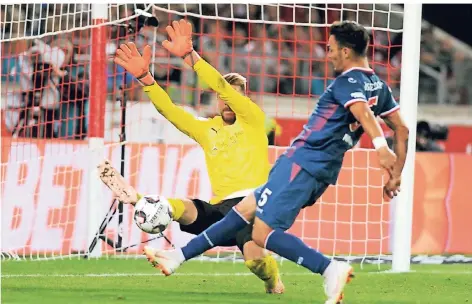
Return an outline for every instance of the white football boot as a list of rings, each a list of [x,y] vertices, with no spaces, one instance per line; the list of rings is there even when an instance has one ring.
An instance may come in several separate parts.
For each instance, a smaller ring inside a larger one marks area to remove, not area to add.
[[[339,304],[344,297],[343,290],[346,284],[349,283],[354,276],[353,273],[353,268],[348,263],[332,260],[330,264],[327,268],[323,274],[324,280],[324,287],[325,293],[327,297],[325,304]]]
[[[135,204],[138,200],[139,195],[137,191],[132,187],[120,173],[116,168],[114,168],[108,160],[103,160],[97,167],[99,176],[102,181],[113,193],[115,198],[116,198],[123,203],[128,204],[126,203]]]
[[[146,245],[144,249],[144,253],[146,256],[148,261],[156,268],[160,269],[165,276],[169,276],[175,272],[185,260],[185,259],[180,248],[172,250],[160,250],[154,249]]]

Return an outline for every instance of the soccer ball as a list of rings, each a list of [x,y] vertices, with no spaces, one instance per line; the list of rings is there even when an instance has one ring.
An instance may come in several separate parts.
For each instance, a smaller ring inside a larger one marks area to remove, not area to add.
[[[143,231],[147,233],[154,234],[160,233],[164,231],[172,221],[172,209],[170,204],[168,200],[162,196],[156,195],[146,195],[141,198],[135,205],[134,219],[138,227]]]

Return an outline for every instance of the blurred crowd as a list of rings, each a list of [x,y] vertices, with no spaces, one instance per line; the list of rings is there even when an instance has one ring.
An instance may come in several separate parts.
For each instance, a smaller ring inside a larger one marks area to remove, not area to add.
[[[472,56],[460,50],[454,48],[450,39],[439,39],[435,37],[432,26],[424,26],[422,30],[420,61],[421,65],[419,83],[419,102],[432,104],[441,103],[467,105],[472,105],[472,86],[469,81],[472,77]]]
[[[370,63],[377,73],[391,85],[395,96],[399,98],[401,46],[401,34],[380,29],[392,27],[393,22],[388,14],[360,5],[331,5],[302,5],[222,5],[208,4],[196,5],[186,4],[187,19],[193,23],[195,35],[194,44],[197,51],[222,73],[237,72],[247,77],[250,94],[270,94],[315,97],[321,94],[334,77],[332,67],[326,59],[327,24],[342,19],[355,20],[367,26],[373,27],[369,52]],[[84,26],[90,23],[89,7],[85,4],[54,5],[38,4],[25,4],[12,6],[1,6],[0,21],[3,25],[2,40],[14,38],[26,38],[2,43],[2,82],[10,86],[19,84],[20,97],[14,98],[10,107],[35,109],[21,112],[10,123],[13,131],[22,118],[35,117],[52,127],[32,132],[46,132],[48,137],[82,138],[86,132],[86,115],[88,99],[90,47],[90,29],[84,28],[68,32],[67,29]],[[472,88],[467,80],[472,78],[472,61],[469,55],[454,49],[449,39],[440,40],[434,35],[431,28],[425,27],[422,34],[419,98],[420,103],[472,104]],[[209,99],[205,84],[200,82],[178,64],[156,43],[165,39],[163,25],[157,29],[146,25],[137,33],[136,28],[136,18],[126,18],[133,15],[136,7],[144,8],[144,5],[120,5],[110,11],[109,20],[129,19],[119,25],[110,26],[109,37],[106,48],[109,59],[122,41],[134,40],[140,49],[146,44],[155,45],[156,62],[153,69],[156,80],[167,89],[176,103],[194,106],[207,103]],[[108,66],[108,100],[115,100],[122,95],[122,88],[126,88],[129,100],[141,100],[140,91],[133,79],[110,60]],[[171,11],[185,11],[180,5],[156,5],[152,13],[159,18],[161,25],[181,17]],[[38,39],[30,38],[53,32],[61,33]],[[47,52],[55,52],[60,60],[48,58]],[[233,21],[236,19],[258,21],[251,23]]]
[[[356,5],[341,16],[341,11],[328,9],[323,5],[311,7],[309,15],[307,6],[292,7],[283,6],[233,5],[213,5],[191,6],[187,5],[186,9],[191,13],[202,14],[210,18],[187,17],[194,25],[196,36],[194,40],[196,48],[203,57],[222,72],[237,72],[247,77],[250,91],[255,94],[269,94],[311,96],[319,96],[333,79],[333,70],[326,58],[326,45],[328,29],[325,25],[341,19],[356,20],[371,27],[373,19],[374,26],[386,29],[386,14],[375,14],[373,18],[372,13],[367,11],[355,12]],[[372,60],[371,64],[381,76],[388,79],[394,89],[399,89],[399,46],[393,47],[390,35],[387,31],[372,31],[374,44],[369,50],[369,56]],[[165,23],[177,16],[158,10],[154,13]],[[234,19],[260,21],[251,23],[243,22],[234,22]],[[170,69],[168,78],[175,79],[174,70]],[[145,42],[154,40],[151,36],[145,36]],[[287,24],[295,21],[297,25]],[[345,4],[344,9],[350,8]],[[319,26],[306,26],[310,24]]]

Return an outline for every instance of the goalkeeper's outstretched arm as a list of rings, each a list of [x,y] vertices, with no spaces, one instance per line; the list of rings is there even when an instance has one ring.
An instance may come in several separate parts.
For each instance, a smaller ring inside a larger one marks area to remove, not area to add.
[[[195,140],[199,142],[203,127],[204,122],[198,119],[194,116],[180,107],[174,104],[165,90],[161,87],[152,79],[154,82],[150,85],[145,84],[144,89],[155,108],[170,122],[179,130]]]
[[[185,63],[193,67],[200,79],[206,82],[219,96],[235,113],[238,117],[246,121],[251,124],[264,122],[265,116],[262,110],[246,96],[243,95],[231,86],[217,70],[202,58],[198,54],[195,50],[184,58]]]
[[[193,32],[191,23],[183,19],[178,22],[173,20],[172,26],[167,26],[166,29],[170,40],[165,40],[162,44],[170,53],[181,58],[196,71],[199,77],[209,85],[211,89],[215,91],[219,96],[235,112],[236,116],[250,124],[256,124],[263,125],[265,116],[261,109],[247,97],[241,94],[230,85],[217,70],[199,56],[197,52],[193,50],[192,36]]]
[[[121,45],[117,51],[114,62],[120,65],[139,80],[144,87],[144,89],[156,109],[168,120],[181,131],[198,142],[202,131],[204,122],[199,120],[189,113],[172,103],[171,99],[168,95],[155,81],[149,71],[149,67],[151,59],[151,48],[148,44],[143,51],[143,55],[140,54],[133,42],[129,42]]]

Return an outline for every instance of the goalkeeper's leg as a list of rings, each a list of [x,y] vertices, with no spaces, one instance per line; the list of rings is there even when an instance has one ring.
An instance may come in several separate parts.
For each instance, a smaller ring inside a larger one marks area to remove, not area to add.
[[[128,203],[134,205],[142,198],[143,194],[138,193],[125,179],[116,168],[114,168],[108,160],[103,160],[97,167],[100,178],[105,185],[113,192],[114,196],[124,203]],[[176,199],[170,198],[168,200],[172,208],[172,215],[174,220],[184,225],[190,225],[197,219],[198,211],[193,201],[186,199]]]
[[[284,292],[285,288],[282,282],[276,260],[265,250],[257,245],[251,239],[252,229],[248,225],[243,231],[239,232],[236,238],[237,244],[243,253],[246,267],[265,283],[265,289],[267,293],[280,294]]]
[[[274,258],[267,253],[267,251],[255,244],[251,239],[252,229],[252,225],[248,225],[236,235],[236,244],[244,255],[245,265],[258,277],[265,283],[265,288],[267,293],[283,293],[285,289],[280,277],[277,263]],[[179,222],[182,231],[194,234],[199,234],[215,222],[221,219],[219,212],[223,212],[229,206],[236,204],[236,201],[228,201],[218,205],[211,205],[205,202],[199,200],[177,199],[168,199],[174,211],[173,214],[174,220]],[[231,246],[235,245],[232,242]]]
[[[271,293],[278,294],[283,293],[285,288],[281,280],[277,263],[273,257],[267,253],[267,251],[254,243],[251,238],[252,230],[252,225],[247,225],[244,229],[237,233],[236,238],[236,244],[244,255],[245,263],[249,270],[262,280],[265,284],[266,293]],[[221,216],[218,212],[218,206],[211,205],[202,201],[185,199],[168,199],[173,209],[173,219],[180,223],[181,230],[193,234],[199,234],[207,228],[213,223],[220,219]],[[152,259],[153,251],[149,249],[148,259]]]
[[[193,201],[189,199],[185,199],[167,198],[170,204],[172,209],[172,214],[173,220],[178,222],[183,225],[189,225],[196,221],[198,215],[198,211]]]

